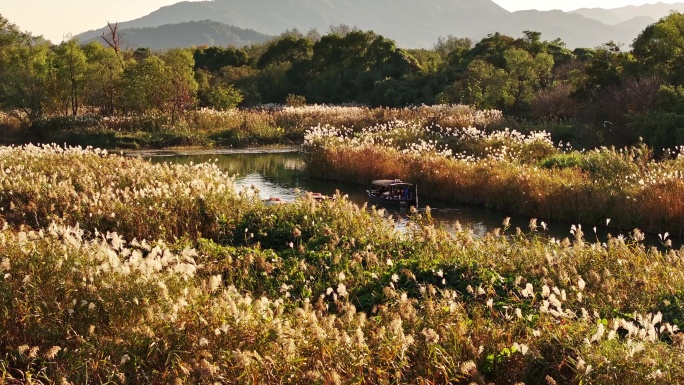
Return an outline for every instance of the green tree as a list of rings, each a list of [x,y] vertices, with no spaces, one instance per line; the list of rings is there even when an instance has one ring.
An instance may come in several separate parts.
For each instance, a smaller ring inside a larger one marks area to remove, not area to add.
[[[186,108],[193,104],[197,96],[198,85],[194,77],[193,66],[194,68],[194,60],[192,55],[188,50],[178,49],[174,49],[166,52],[161,56],[163,63],[163,72],[164,76],[160,80],[163,82],[167,106],[166,111],[171,113],[172,121],[175,121],[178,115],[183,114]]]
[[[233,86],[238,91],[239,91],[243,99],[240,104],[248,106],[252,106],[260,104],[263,102],[262,97],[257,86],[257,80],[259,76],[259,71],[249,66],[236,67],[226,66],[220,72],[220,83]]]
[[[0,14],[0,65],[6,58],[5,56],[9,48],[21,45],[25,46],[30,44],[31,40],[30,36],[20,31],[18,27]]]
[[[505,68],[506,62],[504,55],[506,51],[514,47],[516,40],[509,36],[503,35],[499,33],[491,34],[484,38],[471,49],[465,53],[463,58],[461,61],[467,65],[471,61],[477,59],[485,60],[498,68]]]
[[[554,62],[554,66],[565,65],[571,62],[576,59],[575,55],[571,50],[567,49],[565,43],[559,38],[547,43],[546,49],[546,53],[552,55]]]
[[[245,50],[231,47],[227,48],[216,46],[212,46],[210,47],[201,47],[196,49],[193,54],[193,57],[195,61],[195,70],[199,69],[211,72],[211,73],[218,74],[221,69],[226,66],[232,66],[237,67],[249,64],[249,56]]]
[[[654,73],[668,80],[673,84],[684,84],[684,39],[684,15],[677,12],[673,12],[661,19],[657,22],[647,27],[634,41],[632,53],[641,67],[641,71],[646,72]]]
[[[311,72],[311,60],[314,43],[295,30],[282,35],[279,39],[271,43],[263,54],[257,59],[256,67],[261,70],[257,80],[257,87],[264,102],[283,103],[289,94],[304,94]]]
[[[272,64],[258,72],[255,78],[255,84],[263,103],[283,103],[289,93],[297,93],[299,87],[289,80],[292,68],[292,63],[284,62]]]
[[[161,110],[165,109],[163,102],[164,98],[164,88],[162,84],[165,75],[163,68],[164,64],[158,55],[152,55],[141,61],[134,61],[127,65],[124,71],[122,82],[123,93],[127,96],[121,100],[125,111],[142,113],[155,108]]]
[[[412,84],[392,78],[385,78],[387,79],[377,81],[373,88],[365,98],[371,105],[380,105],[388,107],[401,107],[415,102],[418,97],[418,90],[412,86]]]
[[[629,72],[629,68],[633,66],[634,58],[630,53],[622,52],[619,45],[611,41],[594,50],[581,52],[581,57],[585,63],[583,75],[576,78],[575,91],[572,96],[581,101],[592,101],[605,89],[612,86],[619,85]]]
[[[132,55],[133,59],[139,62],[140,61],[144,60],[150,56],[152,55],[152,51],[150,48],[146,47],[138,47],[133,51]],[[120,53],[113,49],[116,54]]]
[[[4,109],[10,111],[26,123],[30,125],[43,117],[45,113],[52,110],[52,93],[55,75],[54,70],[54,53],[46,43],[36,43],[32,45],[12,45],[3,49],[3,63],[0,75],[0,106]]]
[[[270,45],[266,50],[259,58],[257,62],[257,68],[262,69],[272,64],[289,63],[293,63],[311,59],[313,52],[313,44],[308,38],[298,38],[294,36],[288,35]]]
[[[684,86],[661,86],[657,95],[657,110],[663,112],[669,112],[684,115]]]
[[[127,66],[124,75],[124,88],[126,107],[131,110],[139,112],[145,112],[151,109],[155,109],[163,113],[171,115],[171,119],[174,123],[179,115],[183,113],[187,107],[193,104],[196,98],[198,85],[193,72],[194,61],[192,55],[188,50],[174,49],[168,51],[161,55],[153,55],[141,61]]]
[[[475,106],[479,108],[498,108],[502,105],[503,95],[506,87],[507,75],[504,70],[496,67],[492,64],[480,59],[471,61],[461,78],[451,86],[446,88],[441,94],[437,96],[437,101],[441,103],[461,103]]]
[[[222,77],[213,75],[207,71],[201,70],[195,71],[195,78],[198,84],[198,99],[200,107],[207,107],[219,110],[224,110],[236,107],[243,101],[243,97],[239,90],[235,89],[232,84],[227,84]]]
[[[450,57],[462,57],[464,53],[471,49],[473,45],[472,39],[455,37],[452,34],[447,36],[439,36],[437,43],[434,44],[433,49],[445,62]]]
[[[84,46],[83,49],[87,59],[87,67],[84,78],[84,84],[85,98],[84,103],[98,109],[101,114],[106,115],[112,115],[120,105],[122,81],[124,70],[121,65],[122,59],[113,48],[106,48],[95,41]]]
[[[544,80],[550,76],[554,64],[552,55],[543,53],[533,56],[528,52],[522,49],[515,48],[509,50],[504,53],[504,57],[506,61],[507,85],[504,95],[506,104],[512,111],[519,112],[531,102],[535,94],[540,88]]]
[[[657,94],[657,100],[655,108],[638,113],[630,116],[630,123],[632,127],[654,151],[657,155],[662,155],[665,149],[671,149],[674,147],[684,145],[684,86],[661,86]]]
[[[44,110],[49,101],[49,93],[51,53],[46,44],[37,44],[33,47],[34,39],[29,35],[21,32],[18,27],[0,14],[0,108],[12,112],[26,123],[30,122],[42,116]],[[35,74],[39,78],[34,78]]]
[[[77,39],[73,38],[60,44],[56,50],[56,61],[58,85],[61,94],[68,103],[70,110],[71,116],[77,116],[84,90],[87,67],[87,59],[85,54],[81,49],[80,45]]]
[[[388,78],[400,80],[421,70],[419,62],[406,51],[397,49],[393,41],[371,31],[362,31],[355,30],[342,34],[336,34],[332,33],[322,37],[313,47],[313,55],[308,69],[311,75],[307,85],[306,94],[307,99],[316,102],[334,103],[377,100],[377,92],[373,97],[375,85]],[[388,88],[397,89],[394,85]]]
[[[405,51],[417,61],[418,65],[421,69],[424,74],[432,74],[437,72],[444,61],[443,62],[442,56],[433,50],[423,49],[409,49]]]
[[[524,36],[522,39],[523,44],[522,48],[533,55],[537,55],[541,53],[546,51],[547,43],[541,40],[541,32],[535,31],[526,30],[522,32]]]

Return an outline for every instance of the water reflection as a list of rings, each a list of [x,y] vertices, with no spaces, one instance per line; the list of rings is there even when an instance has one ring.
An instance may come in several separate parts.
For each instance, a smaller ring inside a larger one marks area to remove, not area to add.
[[[273,153],[269,152],[245,152],[233,153],[165,154],[161,156],[152,156],[148,154],[143,156],[153,162],[171,162],[181,164],[208,162],[215,162],[221,169],[234,176],[238,188],[248,188],[255,187],[262,199],[279,198],[284,201],[293,201],[297,196],[296,190],[316,192],[326,195],[333,195],[338,191],[358,205],[364,205],[368,200],[365,192],[366,186],[335,181],[318,179],[307,175],[301,154],[295,151]],[[510,233],[514,233],[517,226],[524,232],[529,232],[530,218],[491,209],[427,199],[421,197],[419,211],[425,211],[425,206],[429,206],[434,220],[451,230],[460,225],[463,229],[470,229],[474,235],[480,237],[496,228],[501,228],[504,218],[510,217]],[[538,232],[557,239],[574,238],[570,232],[571,224],[554,221],[546,221],[547,230],[542,229],[540,219]],[[608,229],[604,226],[596,226],[596,232],[592,226],[585,226],[582,230],[587,241],[605,240],[609,232],[615,235],[619,233],[614,229]],[[402,227],[408,214],[407,209],[389,206],[384,208],[388,214],[397,219],[398,226]],[[658,236],[649,234],[646,243],[650,245],[662,246]],[[682,241],[674,239],[674,246],[678,248]]]

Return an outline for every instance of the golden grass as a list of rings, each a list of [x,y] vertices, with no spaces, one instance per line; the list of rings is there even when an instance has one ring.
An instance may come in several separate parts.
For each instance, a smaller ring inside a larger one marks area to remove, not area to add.
[[[331,127],[316,127],[308,132],[304,146],[308,168],[312,175],[366,184],[377,178],[401,178],[418,184],[421,196],[445,200],[486,206],[542,219],[553,219],[596,226],[609,219],[612,226],[629,230],[637,227],[648,232],[681,234],[684,230],[684,165],[679,158],[661,161],[651,159],[645,146],[621,150],[605,148],[580,152],[555,147],[546,136],[534,133],[528,136],[507,132],[486,133],[475,129],[457,130],[427,130],[410,123],[398,131],[394,125],[370,127],[359,133],[351,133]]]
[[[575,240],[557,240],[513,233],[505,226],[480,239],[463,230],[452,234],[432,225],[429,213],[413,214],[405,232],[397,231],[381,210],[359,208],[341,197],[321,204],[306,196],[289,205],[268,206],[234,190],[229,178],[210,164],[182,166],[155,165],[94,150],[29,147],[0,149],[0,311],[0,383],[224,383],[228,384],[337,383],[388,383],[409,384],[486,383],[631,384],[684,381],[684,340],[678,330],[684,316],[684,250],[646,248],[636,240],[614,238],[601,245],[585,240],[575,226]]]

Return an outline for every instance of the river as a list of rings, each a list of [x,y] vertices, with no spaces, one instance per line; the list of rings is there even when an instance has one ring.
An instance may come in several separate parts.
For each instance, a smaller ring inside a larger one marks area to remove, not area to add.
[[[333,195],[338,191],[358,205],[362,205],[368,201],[365,190],[367,186],[315,178],[307,174],[301,154],[294,149],[269,150],[234,150],[218,151],[214,150],[183,152],[143,152],[126,154],[140,156],[153,162],[170,162],[180,164],[207,162],[215,162],[223,170],[234,177],[238,188],[256,188],[262,199],[278,198],[286,202],[295,200],[298,192],[308,191],[327,195]],[[463,228],[471,230],[477,238],[496,228],[501,228],[504,218],[510,218],[510,233],[517,227],[527,233],[529,229],[530,218],[497,210],[462,204],[420,198],[418,211],[424,211],[429,207],[433,218],[439,223],[447,228],[452,229],[459,225]],[[557,221],[546,221],[546,231],[541,226],[542,221],[538,220],[538,232],[557,239],[568,237],[572,239],[571,224]],[[587,241],[605,241],[608,232],[617,235],[617,230],[598,226],[595,231],[593,226],[584,225],[583,230]],[[408,209],[388,206],[385,212],[397,219],[398,226],[402,226]],[[659,246],[663,245],[657,235],[648,234],[646,244]],[[678,248],[681,244],[681,240],[673,239],[673,245]],[[391,178],[394,176],[378,176],[378,178]]]

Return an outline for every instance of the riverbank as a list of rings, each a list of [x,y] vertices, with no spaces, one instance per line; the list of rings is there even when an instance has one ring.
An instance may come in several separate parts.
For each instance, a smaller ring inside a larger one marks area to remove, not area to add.
[[[684,382],[682,342],[676,328],[684,327],[682,250],[648,250],[635,238],[613,238],[604,244],[587,242],[579,230],[571,238],[551,241],[502,227],[482,238],[474,238],[467,232],[448,233],[432,225],[429,213],[413,214],[405,232],[399,232],[382,216],[349,203],[344,197],[321,203],[305,196],[288,205],[269,206],[234,189],[229,176],[210,163],[186,165],[155,164],[98,150],[31,146],[0,149],[0,302],[0,379],[8,383],[30,379],[44,382],[253,383],[276,384],[290,377],[315,382],[426,383],[563,383],[641,384],[661,380]]]
[[[556,146],[547,133],[520,134],[514,131],[487,132],[475,129],[457,130],[436,126],[426,129],[411,122],[398,121],[393,124],[368,127],[358,133],[331,126],[320,126],[311,130],[306,136],[304,148],[308,171],[319,177],[361,183],[380,178],[398,178],[418,184],[421,196],[500,209],[540,219],[550,219],[601,227],[608,226],[629,230],[637,228],[647,232],[680,234],[684,233],[684,158],[676,152],[667,159],[656,161],[646,146],[621,149],[603,148],[587,151],[577,151],[563,144]]]
[[[161,150],[150,149],[146,150],[125,150],[121,152],[128,156],[139,156],[144,158],[155,157],[193,156],[208,155],[221,155],[244,154],[273,154],[299,152],[301,148],[300,146],[272,146],[268,147],[260,146],[259,147],[237,148],[213,148],[209,149],[205,148],[169,148]]]
[[[86,114],[75,117],[46,118],[28,127],[15,117],[5,115],[0,121],[0,136],[7,144],[48,143],[58,143],[67,145],[108,149],[162,149],[182,147],[203,148],[240,148],[260,146],[296,146],[303,142],[305,133],[310,127],[325,124],[337,125],[356,130],[375,124],[381,124],[399,119],[412,121],[425,126],[435,123],[450,127],[493,127],[504,122],[500,111],[479,111],[467,106],[453,105],[425,106],[398,109],[349,106],[328,106],[310,105],[299,107],[274,106],[252,109],[235,109],[220,111],[206,109],[190,111],[175,120],[169,116],[161,114],[128,115],[108,117]]]
[[[205,150],[211,152],[231,151],[255,147],[284,148],[298,147],[304,142],[310,171],[316,176],[365,184],[379,177],[400,177],[420,184],[421,195],[446,201],[479,205],[546,220],[552,219],[572,223],[585,223],[600,227],[611,226],[627,231],[637,228],[656,234],[668,232],[680,235],[684,232],[684,203],[682,199],[681,161],[673,158],[656,162],[646,146],[624,149],[599,149],[588,151],[576,151],[544,132],[525,134],[501,128],[507,123],[499,111],[478,111],[466,106],[440,105],[398,109],[322,106],[297,107],[275,106],[261,109],[220,111],[208,110],[190,111],[174,123],[167,116],[150,114],[135,116],[108,117],[86,116],[46,120],[29,129],[4,127],[3,136],[21,143],[42,142],[86,146],[129,152],[156,150],[176,152]],[[7,116],[1,121],[8,126],[11,121]],[[563,138],[572,137],[564,131]]]

